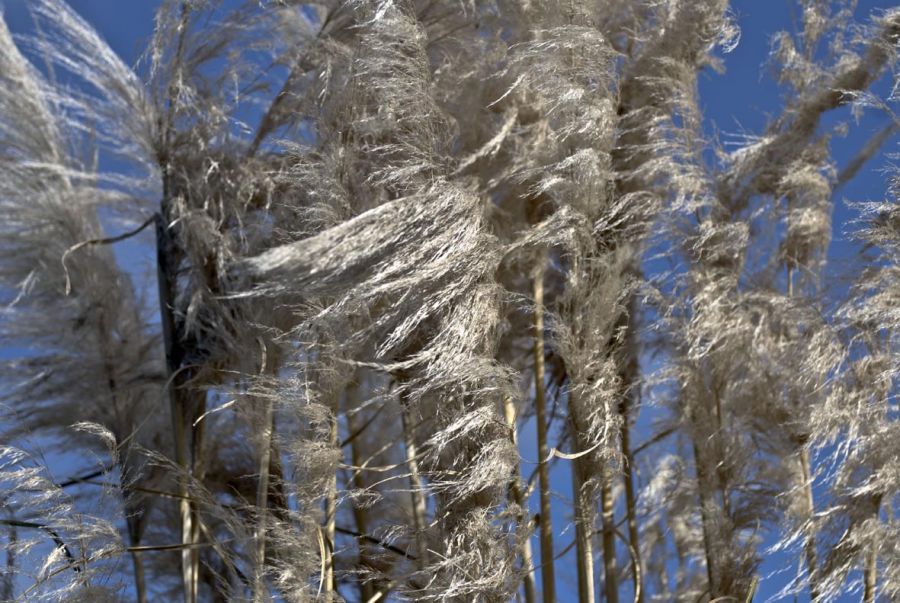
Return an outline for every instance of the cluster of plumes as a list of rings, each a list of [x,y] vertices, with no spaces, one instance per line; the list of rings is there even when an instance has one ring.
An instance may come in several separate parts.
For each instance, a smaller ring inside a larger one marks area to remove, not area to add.
[[[848,580],[854,590],[865,591],[867,578],[854,573],[860,565],[877,567],[879,593],[890,599],[900,594],[900,558],[898,554],[898,526],[894,511],[900,491],[900,475],[898,471],[896,404],[895,386],[898,373],[898,358],[896,346],[897,310],[898,243],[900,236],[898,217],[898,175],[895,167],[891,170],[888,196],[884,201],[862,203],[855,206],[860,215],[855,235],[874,251],[869,266],[856,278],[847,301],[840,310],[841,325],[848,333],[846,369],[840,388],[829,401],[828,412],[817,418],[815,427],[836,450],[837,463],[834,472],[829,514],[822,526],[829,552],[823,560],[825,575],[824,587],[836,595],[846,588]]]
[[[832,542],[816,542],[819,532],[840,532],[836,524],[846,524],[848,508],[813,494],[813,483],[828,483],[840,491],[839,480],[825,471],[834,437],[849,445],[846,417],[847,389],[842,372],[849,352],[841,341],[841,325],[830,314],[822,284],[824,263],[832,231],[833,187],[843,184],[829,159],[829,136],[817,129],[822,114],[860,97],[884,69],[896,61],[897,11],[877,16],[866,44],[845,40],[847,10],[832,15],[822,3],[805,3],[801,51],[787,33],[777,37],[774,53],[784,80],[793,86],[785,114],[758,141],[722,157],[722,165],[706,177],[712,181],[689,187],[684,196],[697,211],[691,219],[675,212],[673,245],[681,249],[689,268],[666,276],[659,290],[662,331],[674,354],[666,396],[674,400],[673,416],[692,451],[696,481],[682,479],[683,459],[662,458],[662,479],[653,494],[673,503],[669,511],[688,533],[674,533],[676,547],[705,555],[707,578],[689,585],[696,595],[747,597],[754,587],[753,578],[762,559],[760,526],[783,524],[784,536],[770,551],[797,550],[803,569],[782,594],[806,590],[815,598],[828,599],[861,582],[863,557],[870,548],[848,532],[838,537],[852,554],[830,553]],[[701,503],[700,522],[684,522],[683,489],[696,488]],[[836,65],[816,64],[816,47],[824,35],[829,36]],[[678,576],[676,593],[685,597],[690,587]],[[696,142],[699,133],[689,131],[683,139]],[[703,174],[703,169],[688,169],[688,174]],[[762,219],[763,211],[779,220]]]
[[[117,266],[110,248],[78,245],[101,236],[97,183],[84,159],[70,154],[77,135],[68,121],[57,117],[67,110],[49,93],[49,84],[23,59],[4,24],[0,36],[3,50],[0,137],[4,150],[1,160],[4,173],[0,191],[4,218],[0,239],[5,259],[2,266],[4,314],[1,326],[4,341],[30,351],[26,356],[3,363],[5,402],[13,406],[19,435],[39,426],[65,427],[80,420],[99,421],[114,430],[118,438],[126,438],[143,418],[137,414],[158,388],[161,372],[157,358],[158,342],[147,327],[145,313],[127,275]],[[103,397],[103,402],[74,413],[85,397]],[[64,397],[68,414],[62,417],[54,403]],[[54,317],[54,328],[48,328],[47,317]]]
[[[39,34],[15,40],[0,21],[0,335],[15,353],[0,366],[3,439],[53,443],[53,451],[94,450],[109,458],[100,471],[56,484],[23,452],[10,448],[0,458],[0,527],[8,533],[1,595],[79,600],[177,598],[196,600],[341,600],[508,601],[535,591],[533,490],[552,487],[520,474],[520,460],[536,457],[523,435],[535,421],[548,422],[555,462],[571,463],[579,600],[593,601],[584,571],[598,574],[608,600],[641,589],[643,601],[752,599],[768,533],[781,535],[773,551],[798,558],[798,575],[784,590],[830,600],[849,587],[890,597],[900,594],[896,405],[898,213],[893,199],[861,206],[860,236],[879,253],[841,306],[823,287],[835,191],[860,168],[837,170],[821,115],[852,103],[891,110],[868,90],[896,60],[900,11],[880,13],[869,28],[852,25],[852,10],[804,0],[801,36],[777,35],[772,56],[788,95],[785,112],[753,143],[726,154],[705,140],[696,80],[738,42],[726,0],[617,0],[602,3],[421,0],[275,1],[164,0],[158,11],[141,81],[62,0],[37,0],[32,7]],[[629,443],[644,395],[659,407],[646,443]],[[120,267],[145,251],[154,275]],[[534,416],[538,389],[553,400],[550,416]],[[124,555],[133,574],[102,579]],[[538,519],[559,535],[568,532],[555,513]],[[591,553],[595,533],[600,533],[602,565]],[[660,249],[672,262],[660,270]]]
[[[3,493],[2,503],[6,511],[1,518],[7,559],[23,561],[13,573],[9,563],[0,585],[0,595],[6,600],[25,599],[33,601],[77,601],[86,596],[99,601],[116,601],[115,586],[109,585],[106,577],[124,555],[123,534],[114,522],[126,511],[118,491],[105,488],[88,509],[80,508],[75,499],[53,480],[45,460],[12,446],[2,446],[0,450],[0,487]],[[79,432],[83,439],[109,451],[114,465],[119,463],[115,437],[95,423],[72,425],[72,432]],[[27,508],[27,516],[13,511]],[[107,471],[96,472],[108,478]]]
[[[546,29],[533,29],[532,39],[512,47],[509,66],[523,97],[543,119],[539,122],[540,150],[524,157],[517,177],[528,185],[527,195],[534,200],[536,217],[547,216],[525,235],[529,246],[545,246],[561,264],[562,296],[550,307],[556,310],[550,318],[551,346],[564,365],[570,418],[574,430],[573,445],[578,452],[599,450],[595,457],[615,458],[618,423],[619,376],[613,354],[621,334],[617,330],[626,299],[627,263],[634,258],[617,247],[611,233],[620,225],[634,235],[634,221],[644,207],[630,199],[615,199],[611,152],[615,141],[615,105],[612,64],[614,51],[597,28],[566,26],[564,21],[590,22],[591,14],[567,14],[562,6],[547,6],[547,14],[531,18]],[[536,259],[540,271],[543,259]]]
[[[437,501],[432,528],[412,537],[426,539],[433,529],[454,554],[440,557],[413,575],[412,592],[421,599],[463,600],[477,595],[501,600],[508,596],[511,555],[496,543],[505,539],[494,517],[516,455],[498,414],[500,396],[512,394],[509,374],[494,359],[502,293],[492,278],[500,259],[499,246],[484,224],[484,199],[449,179],[449,126],[430,89],[430,69],[424,44],[428,36],[409,9],[387,4],[355,9],[360,34],[358,55],[346,67],[353,76],[351,99],[344,102],[343,112],[318,125],[324,147],[309,158],[297,158],[306,181],[334,183],[323,200],[315,199],[317,211],[348,212],[347,219],[308,237],[301,231],[296,242],[284,243],[246,261],[245,269],[257,284],[256,295],[286,295],[314,308],[293,331],[300,340],[314,343],[315,356],[307,371],[320,372],[322,363],[334,362],[341,389],[354,375],[339,365],[353,362],[395,377],[401,404],[414,421],[425,423],[415,437],[424,452],[420,461],[431,492]],[[344,182],[341,169],[362,170],[360,182]],[[355,143],[349,148],[334,149],[338,135]],[[334,161],[334,152],[358,155]]]
[[[69,455],[86,443],[81,431],[71,429],[73,424],[87,422],[101,425],[121,446],[115,460],[101,473],[113,474],[126,488],[118,506],[131,544],[138,544],[149,523],[137,510],[152,508],[156,502],[132,489],[160,481],[138,450],[142,446],[165,448],[171,445],[159,421],[160,387],[165,378],[159,356],[159,339],[148,325],[148,311],[109,248],[79,245],[103,236],[99,209],[110,199],[121,200],[126,187],[140,186],[134,179],[112,179],[100,190],[91,157],[79,156],[80,129],[115,116],[128,119],[121,107],[141,99],[133,74],[73,13],[53,2],[35,3],[36,15],[46,18],[49,12],[70,37],[61,36],[57,55],[41,45],[42,54],[66,67],[111,96],[95,99],[87,90],[84,97],[61,95],[20,53],[4,23],[0,23],[0,136],[2,176],[0,183],[0,210],[4,217],[0,232],[2,299],[0,338],[19,354],[5,356],[0,367],[3,382],[0,398],[4,411],[3,440],[12,443],[39,433],[54,434],[48,448]],[[74,515],[62,492],[35,468],[10,469],[4,477],[4,507],[28,510],[19,520],[51,524],[74,546],[90,546],[90,520]],[[52,561],[34,577],[33,597],[62,596],[61,581],[68,581],[73,568],[59,569],[71,559],[60,558],[55,548]],[[33,547],[35,539],[47,539],[44,530],[29,529],[26,536],[10,543],[9,554],[26,557],[30,549],[46,553],[47,547]],[[102,547],[83,553],[82,565],[109,558],[111,551]],[[98,572],[81,568],[80,587],[88,587]],[[96,129],[96,137],[113,141],[115,132]],[[116,140],[111,146],[130,154],[128,143]],[[34,500],[18,496],[32,491]]]

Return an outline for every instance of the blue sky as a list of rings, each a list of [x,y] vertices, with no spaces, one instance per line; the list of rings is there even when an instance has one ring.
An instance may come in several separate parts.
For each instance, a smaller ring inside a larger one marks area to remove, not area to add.
[[[732,2],[733,11],[741,31],[741,39],[735,50],[723,57],[727,73],[718,74],[708,70],[700,76],[701,107],[705,116],[705,129],[708,136],[717,136],[724,143],[737,141],[742,133],[760,133],[771,118],[778,115],[784,100],[766,64],[772,35],[779,30],[795,31],[796,0],[737,0]],[[69,0],[70,4],[93,25],[127,63],[136,64],[153,29],[153,15],[159,2],[155,0]],[[855,254],[855,247],[841,235],[846,224],[853,214],[843,201],[879,200],[885,188],[885,178],[881,172],[889,160],[882,152],[868,163],[850,183],[838,193],[836,200],[834,241],[829,256],[831,273],[836,276],[844,271],[841,259]],[[833,140],[832,146],[838,170],[857,153],[869,138],[888,123],[887,117],[868,110],[858,120],[844,108],[827,117],[826,123],[831,125],[846,120],[850,126],[848,136]],[[796,560],[785,555],[767,556],[762,568],[763,577],[756,600],[763,601],[776,595],[793,574]],[[14,32],[30,29],[26,0],[0,0],[8,24]],[[857,20],[864,22],[873,11],[893,7],[897,3],[887,0],[859,0]],[[574,563],[568,571],[561,569],[558,578],[562,601],[571,600],[575,586]],[[567,467],[561,464],[554,474],[554,483],[560,495],[571,496]],[[536,452],[526,446],[523,452],[523,474],[532,471]],[[523,442],[534,442],[533,425],[528,424],[521,435]],[[557,545],[561,548],[571,541],[573,533],[557,535]],[[891,83],[885,77],[875,88],[885,95]],[[561,509],[556,525],[565,525],[565,511]],[[885,147],[891,151],[897,151],[897,137]],[[635,443],[643,442],[645,433],[634,436]],[[787,576],[770,574],[785,568]],[[846,601],[857,600],[859,595],[847,595]],[[646,430],[647,418],[640,423]]]

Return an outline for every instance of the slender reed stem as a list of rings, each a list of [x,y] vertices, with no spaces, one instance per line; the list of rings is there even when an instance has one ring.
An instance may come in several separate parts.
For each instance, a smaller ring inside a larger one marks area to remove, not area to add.
[[[136,596],[138,603],[146,603],[147,601],[145,572],[140,551],[131,551],[130,553],[132,560],[135,584]]]
[[[367,580],[365,572],[368,565],[366,552],[367,542],[364,536],[359,536],[357,541],[360,571],[359,583],[360,601],[368,601],[376,594],[373,584]],[[359,386],[357,381],[353,381],[346,388],[347,406],[347,429],[349,434],[355,434],[359,431],[355,419],[355,410],[359,408]],[[358,534],[364,535],[368,533],[368,514],[366,509],[359,505],[353,503],[352,510]],[[356,467],[362,466],[364,461],[360,447],[361,443],[359,437],[353,437],[350,442],[351,463]],[[354,470],[352,480],[353,489],[363,493],[367,486],[363,472]]]
[[[419,469],[417,457],[417,449],[413,432],[413,423],[407,402],[404,398],[401,402],[402,410],[402,425],[405,448],[405,460],[409,470],[410,490],[413,526],[416,534],[417,567],[420,571],[425,569],[428,564],[428,555],[427,542],[425,538],[426,516],[426,505],[423,490],[423,485]]]
[[[819,598],[816,541],[815,534],[815,527],[812,521],[815,511],[812,476],[808,451],[803,441],[800,446],[798,453],[798,459],[803,500],[803,521],[807,522],[809,526],[804,545],[810,596],[811,601],[816,602]],[[788,298],[792,299],[794,295],[794,264],[791,260],[788,264],[787,275],[788,282],[787,287]]]
[[[254,603],[260,603],[265,601],[267,590],[265,582],[265,560],[269,486],[273,430],[273,409],[271,400],[264,399],[262,430],[260,441],[259,460],[258,468],[259,474],[256,497],[257,519],[255,538],[256,548],[254,575],[253,597]]]
[[[334,563],[337,503],[337,475],[336,471],[329,481],[325,504],[325,527],[324,534],[326,541],[326,548],[324,564],[323,591],[325,596],[324,600],[328,603],[335,601],[336,584],[335,580]],[[329,443],[332,448],[338,448],[338,420],[337,411],[331,421],[329,439]]]
[[[643,590],[641,586],[642,564],[640,552],[640,545],[637,518],[637,511],[633,468],[634,458],[630,446],[630,433],[631,425],[630,398],[626,395],[623,399],[620,409],[622,421],[620,434],[621,450],[625,465],[624,470],[624,488],[628,534],[628,543],[633,551],[634,559],[632,573],[635,595],[635,603],[643,603]]]
[[[157,240],[158,282],[160,302],[160,316],[166,355],[168,375],[167,383],[173,432],[175,464],[181,469],[178,479],[179,515],[181,526],[181,543],[186,546],[181,550],[182,562],[182,577],[185,603],[196,603],[196,579],[190,545],[194,542],[192,538],[194,533],[192,511],[192,506],[189,499],[189,478],[187,474],[191,465],[188,455],[186,408],[184,397],[185,391],[178,386],[183,384],[184,372],[179,370],[183,353],[178,343],[174,317],[175,291],[174,263],[171,252],[172,244],[163,216],[159,216],[157,223]]]
[[[548,441],[546,411],[544,355],[544,323],[543,319],[544,287],[543,280],[545,258],[539,261],[533,280],[534,302],[534,343],[533,350],[534,356],[535,400],[539,462],[540,521],[541,567],[543,598],[543,603],[556,603],[553,553],[553,534],[548,461],[550,455]]]
[[[866,554],[864,574],[864,588],[863,603],[874,603],[876,599],[877,571],[877,556],[874,546],[870,545]]]
[[[704,460],[700,452],[696,439],[694,439],[693,446],[694,459],[697,476],[697,485],[699,497],[704,549],[708,582],[708,592],[712,598],[719,596],[718,564],[713,549],[714,544],[713,519],[710,515],[712,504],[710,493],[709,477],[705,468]]]
[[[583,459],[576,459],[571,465],[575,519],[576,541],[576,549],[578,577],[579,603],[594,603],[595,599],[594,568],[593,559],[594,506],[590,498],[584,490],[585,480],[585,473]]]
[[[616,531],[611,486],[611,477],[608,469],[604,468],[601,475],[601,484],[600,489],[602,525],[602,542],[604,562],[604,579],[606,603],[618,603],[618,586],[615,539]]]
[[[874,542],[869,542],[867,548],[865,557],[864,578],[864,592],[863,603],[873,603],[876,601],[877,589],[877,553]],[[883,495],[878,494],[873,501],[873,519],[878,522]]]
[[[531,541],[531,523],[527,508],[522,491],[519,466],[517,462],[509,491],[510,496],[521,511],[519,519],[520,524],[527,521],[528,536],[525,540],[522,549],[522,563],[526,571],[523,581],[525,603],[536,603],[537,597],[534,577]],[[507,397],[504,400],[504,415],[510,431],[510,438],[518,450],[518,435],[515,408],[511,398]]]
[[[815,512],[809,456],[807,448],[803,446],[798,453],[803,492],[804,513],[804,520],[810,523],[809,531],[804,545],[810,594],[811,601],[817,601],[819,597],[816,542],[814,528],[812,521]]]

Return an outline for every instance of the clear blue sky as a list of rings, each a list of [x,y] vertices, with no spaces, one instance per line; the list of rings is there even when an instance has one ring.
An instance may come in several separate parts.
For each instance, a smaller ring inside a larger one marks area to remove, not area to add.
[[[778,115],[783,100],[766,64],[772,35],[779,30],[795,31],[796,0],[735,0],[732,6],[742,33],[740,43],[734,51],[724,57],[727,72],[722,75],[709,71],[702,74],[700,82],[701,102],[706,121],[706,131],[711,136],[717,133],[722,142],[736,141],[741,133],[760,133],[772,116]],[[153,15],[159,0],[69,0],[71,5],[94,26],[127,63],[136,63],[153,29]],[[860,171],[856,178],[837,195],[835,240],[830,256],[832,273],[841,272],[841,258],[853,253],[854,248],[842,239],[843,226],[852,214],[843,204],[843,200],[857,201],[880,198],[885,188],[885,178],[881,172],[888,159],[882,153]],[[874,112],[866,112],[857,122],[846,109],[828,117],[828,124],[844,119],[850,123],[850,135],[833,142],[834,155],[839,170],[864,145],[868,138],[886,125],[887,118]],[[768,556],[762,568],[763,578],[756,600],[763,601],[774,596],[794,573],[797,560],[780,554]],[[15,32],[29,29],[28,0],[0,0],[9,26]],[[864,22],[873,10],[890,8],[897,3],[887,0],[859,0],[857,19]],[[573,564],[570,572],[560,571],[561,603],[574,599],[575,578]],[[558,470],[554,480],[559,493],[567,497],[571,495],[567,471]],[[571,541],[572,533],[558,534],[557,543],[561,547]],[[533,441],[530,424],[522,433],[523,441]],[[523,452],[524,459],[535,460],[535,450],[526,448]],[[891,84],[884,79],[877,88],[884,94]],[[895,138],[886,148],[894,153],[898,149]],[[533,467],[525,461],[522,472],[528,473]],[[563,511],[555,525],[564,525]],[[858,601],[858,595],[848,596],[847,601]],[[640,433],[634,439],[638,443],[644,439]],[[780,570],[787,570],[781,575],[773,575]]]

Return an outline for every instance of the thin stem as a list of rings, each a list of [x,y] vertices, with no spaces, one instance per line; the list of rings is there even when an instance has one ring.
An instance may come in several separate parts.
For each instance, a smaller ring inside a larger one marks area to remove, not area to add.
[[[65,295],[68,296],[71,292],[71,280],[69,271],[66,262],[68,256],[82,248],[87,246],[100,245],[108,245],[117,243],[137,235],[149,226],[155,223],[156,219],[155,215],[151,216],[140,225],[134,229],[113,237],[102,238],[98,238],[82,241],[68,248],[62,256],[61,261],[65,277]]]
[[[69,563],[72,570],[77,573],[82,571],[82,567],[76,560],[68,546],[55,529],[49,525],[42,523],[16,520],[14,519],[0,519],[0,525],[5,525],[11,528],[23,528],[39,530],[46,532],[53,541],[57,549],[61,550]]]
[[[536,603],[537,597],[534,577],[530,520],[522,491],[520,469],[517,461],[509,491],[512,501],[520,508],[520,514],[518,520],[520,525],[527,520],[529,524],[526,528],[528,532],[522,547],[522,564],[527,570],[523,580],[525,603]],[[507,397],[504,400],[504,414],[513,444],[518,451],[518,434],[515,407],[511,398]]]
[[[126,522],[130,546],[140,546],[143,528],[142,524],[145,515],[137,511],[131,499],[131,487],[127,485],[126,469],[122,465],[120,481],[121,493],[127,514]],[[142,557],[139,551],[131,551],[132,562],[136,595],[138,603],[146,603],[147,597],[145,571]],[[140,507],[146,512],[149,506],[145,501]]]
[[[0,599],[5,601],[14,599],[16,564],[16,550],[18,538],[17,530],[15,525],[7,525],[7,542],[5,547],[6,555],[6,565],[0,586]]]
[[[804,507],[803,511],[805,521],[809,522],[809,530],[804,547],[805,551],[810,595],[811,601],[817,601],[820,595],[818,585],[816,543],[814,527],[812,521],[814,514],[814,502],[809,457],[807,448],[803,446],[798,453],[804,499]]]
[[[804,545],[810,596],[811,601],[817,601],[819,597],[816,542],[813,520],[815,509],[812,478],[809,455],[805,443],[801,443],[798,455],[803,502],[803,519],[809,526]],[[787,272],[787,290],[788,298],[792,299],[794,295],[794,275],[795,267],[793,261],[789,261]]]
[[[186,413],[183,392],[179,387],[184,380],[183,373],[179,371],[183,352],[178,344],[174,316],[175,292],[175,279],[170,237],[162,215],[157,215],[157,259],[161,325],[164,343],[168,376],[167,383],[173,431],[175,464],[181,469],[178,477],[179,515],[181,526],[182,544],[190,546],[193,532],[192,507],[189,498],[189,488],[187,472],[190,465],[188,458],[186,435]],[[196,580],[190,547],[186,546],[182,550],[182,575],[185,603],[197,603],[194,596]]]
[[[624,490],[626,506],[626,513],[628,528],[628,543],[633,551],[634,560],[632,574],[635,593],[635,603],[643,603],[643,594],[641,586],[642,561],[640,555],[640,546],[637,519],[636,501],[633,470],[634,457],[630,449],[630,432],[631,426],[630,397],[625,395],[619,408],[622,420],[620,435],[622,455],[625,463],[624,472]]]
[[[199,557],[192,552],[198,531],[194,523],[192,504],[189,499],[189,472],[192,467],[188,452],[185,393],[182,387],[187,380],[180,370],[184,354],[175,323],[176,277],[180,255],[169,231],[171,196],[170,149],[174,133],[174,120],[177,100],[176,75],[183,61],[190,9],[188,1],[184,1],[181,5],[177,43],[172,65],[173,70],[167,91],[167,110],[160,113],[161,139],[158,151],[158,159],[162,173],[163,195],[160,213],[156,215],[157,253],[157,271],[161,322],[167,369],[167,388],[169,397],[175,449],[175,461],[180,470],[178,479],[179,515],[181,526],[183,595],[185,603],[196,603],[198,591]]]
[[[641,564],[638,552],[635,548],[622,534],[617,528],[616,531],[616,535],[626,543],[632,562],[632,571],[635,576],[635,586],[634,601],[643,601],[643,591],[641,587],[642,581],[642,573]],[[752,597],[752,587],[751,589],[751,599]]]
[[[594,570],[593,563],[593,506],[589,496],[584,492],[584,466],[583,459],[579,458],[572,463],[571,467],[575,516],[576,548],[579,599],[579,603],[594,603],[595,599]]]
[[[550,455],[547,439],[544,354],[544,324],[543,319],[544,297],[544,264],[546,260],[542,258],[539,262],[533,281],[534,299],[534,343],[533,350],[534,356],[535,402],[539,463],[538,467],[540,499],[540,510],[541,572],[544,603],[556,603],[553,555],[553,535],[548,464]]]
[[[325,596],[324,600],[329,603],[335,600],[336,585],[334,568],[335,534],[337,507],[337,471],[329,478],[328,490],[326,496],[325,510],[326,520],[324,534],[326,541],[326,548],[324,564],[323,589]],[[335,413],[330,426],[329,443],[332,448],[338,448],[338,426],[337,413]]]
[[[130,553],[132,559],[135,582],[135,587],[138,603],[146,603],[147,601],[145,572],[141,556],[141,552],[133,550]]]
[[[866,553],[865,567],[864,572],[864,588],[863,603],[874,603],[876,595],[877,575],[877,554],[874,546],[870,544]]]
[[[576,564],[578,581],[579,603],[593,603],[595,599],[593,543],[595,516],[594,488],[586,489],[590,482],[592,456],[580,455],[573,459],[571,466],[571,477],[573,488],[574,517],[575,525]],[[569,391],[570,432],[576,449],[580,451],[589,451],[592,447],[582,438],[586,431],[581,415],[582,406],[576,398],[575,394]]]
[[[708,591],[712,597],[718,596],[718,568],[713,549],[714,537],[712,531],[713,519],[710,515],[709,477],[705,469],[704,461],[700,453],[696,438],[694,438],[693,449],[697,480],[705,557],[708,582]]]
[[[368,519],[366,509],[359,505],[353,503],[352,510],[357,530],[361,536],[357,537],[357,542],[359,553],[359,564],[361,573],[368,565],[366,551],[366,539],[362,536],[368,532]],[[346,413],[347,429],[350,434],[358,434],[358,428],[355,424],[355,411],[359,406],[359,390],[358,382],[354,381],[349,384],[346,391],[348,409]],[[372,583],[367,580],[367,576],[361,574],[359,578],[360,601],[368,601],[374,596],[375,591]],[[352,437],[350,443],[351,461],[354,466],[361,466],[363,460],[361,451],[359,447],[360,443],[358,437]],[[367,489],[363,473],[359,471],[354,471],[352,479],[353,488],[361,493]]]
[[[614,511],[611,488],[611,481],[608,469],[604,468],[601,475],[601,484],[600,488],[601,498],[602,534],[602,540],[604,564],[604,579],[606,599],[607,603],[618,603],[618,588],[615,540],[616,530],[614,516]]]
[[[402,424],[405,448],[405,460],[409,469],[410,491],[412,507],[412,514],[413,526],[416,534],[417,566],[419,570],[424,570],[428,563],[428,552],[425,537],[426,515],[426,505],[423,493],[423,486],[417,459],[417,450],[413,430],[413,426],[407,402],[404,398],[401,402],[402,410]]]
[[[256,496],[257,520],[255,539],[256,543],[256,553],[254,573],[254,603],[260,603],[265,600],[267,593],[265,581],[265,559],[269,484],[273,430],[273,413],[272,400],[264,398],[262,434],[260,441],[259,464],[259,477]]]
[[[877,592],[877,552],[875,542],[870,541],[867,547],[865,559],[864,576],[864,592],[863,603],[875,603]],[[879,520],[880,508],[883,496],[879,494],[875,498],[873,502],[873,517],[875,521]]]

